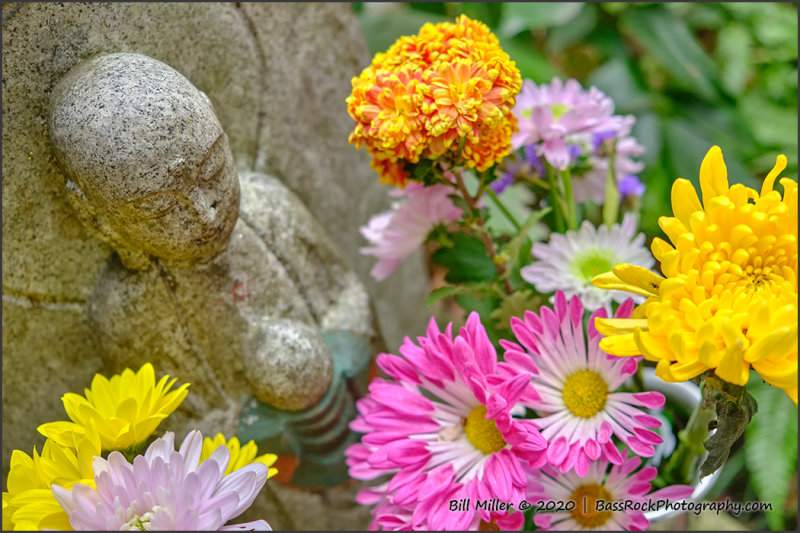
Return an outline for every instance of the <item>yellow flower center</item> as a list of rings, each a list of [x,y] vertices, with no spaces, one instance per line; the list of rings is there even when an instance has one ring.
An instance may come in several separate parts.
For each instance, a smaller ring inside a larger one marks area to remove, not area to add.
[[[481,531],[500,531],[499,527],[494,520],[487,522],[481,520],[478,530]]]
[[[507,443],[504,440],[501,433],[497,429],[494,420],[486,420],[487,408],[483,405],[479,405],[472,410],[464,423],[464,431],[470,443],[477,449],[488,455],[497,452],[504,448]]]
[[[566,381],[563,390],[563,399],[570,412],[576,416],[583,418],[591,418],[603,409],[608,395],[608,386],[601,376],[590,370],[582,370],[570,376]]]
[[[603,486],[596,484],[581,485],[574,491],[570,497],[571,501],[575,502],[575,506],[571,512],[572,518],[580,525],[585,528],[591,529],[599,527],[605,524],[613,515],[613,511],[596,511],[596,500],[603,500],[607,502],[613,501],[611,494]]]
[[[558,121],[566,112],[570,110],[570,106],[563,104],[550,104],[551,109],[553,118],[554,121]]]

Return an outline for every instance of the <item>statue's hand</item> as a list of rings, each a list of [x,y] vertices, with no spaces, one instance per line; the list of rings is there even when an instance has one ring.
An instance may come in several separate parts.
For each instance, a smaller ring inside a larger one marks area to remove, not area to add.
[[[261,402],[282,410],[297,411],[306,409],[314,405],[323,397],[331,382],[333,371],[333,364],[328,347],[315,328],[297,320],[287,319],[275,319],[254,324],[248,336],[244,356],[244,364],[253,394]]]
[[[295,321],[282,320],[265,323],[260,333],[252,335],[254,341],[261,339],[249,357],[259,357],[263,360],[260,381],[275,381],[258,385],[262,393],[261,401],[252,397],[245,401],[240,414],[238,435],[242,441],[255,440],[260,448],[283,457],[296,458],[296,467],[291,475],[285,477],[295,486],[314,487],[332,486],[346,481],[348,477],[343,455],[345,448],[359,439],[359,435],[349,429],[349,422],[356,416],[355,401],[365,390],[370,370],[371,349],[366,339],[347,331],[330,331],[319,334],[304,324]],[[287,378],[295,367],[302,368],[301,358],[311,366],[323,350],[319,348],[318,341],[331,361],[330,383],[321,398],[315,396],[319,384],[317,374],[312,374],[313,379],[307,383],[302,379]],[[280,409],[273,398],[297,398],[296,406],[315,397],[313,404],[301,410]],[[274,388],[284,390],[283,382],[291,391],[275,395]],[[284,373],[279,380],[272,371],[273,367]],[[262,392],[266,390],[273,391],[266,402]],[[279,363],[284,360],[295,360],[291,363]],[[256,355],[256,351],[262,351],[263,356]],[[276,357],[270,362],[270,353]]]

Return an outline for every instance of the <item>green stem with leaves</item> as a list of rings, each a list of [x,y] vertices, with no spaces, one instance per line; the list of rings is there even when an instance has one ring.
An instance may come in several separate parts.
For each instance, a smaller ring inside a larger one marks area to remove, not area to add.
[[[466,202],[474,219],[474,229],[482,240],[486,249],[487,253],[492,260],[494,264],[499,276],[503,281],[505,291],[509,295],[513,293],[513,289],[507,276],[505,276],[505,262],[497,262],[497,254],[490,235],[486,229],[482,217],[477,212],[476,205],[484,186],[484,179],[481,175],[481,183],[479,187],[478,192],[474,197],[470,195],[464,183],[461,170],[454,169],[453,173],[456,178],[456,187]]]

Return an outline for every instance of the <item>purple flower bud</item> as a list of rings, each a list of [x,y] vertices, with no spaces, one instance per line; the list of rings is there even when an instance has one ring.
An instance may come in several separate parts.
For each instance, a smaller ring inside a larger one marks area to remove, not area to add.
[[[628,175],[618,182],[618,189],[622,197],[631,195],[636,196],[642,196],[646,189],[645,185],[641,182],[637,176],[633,175]]]

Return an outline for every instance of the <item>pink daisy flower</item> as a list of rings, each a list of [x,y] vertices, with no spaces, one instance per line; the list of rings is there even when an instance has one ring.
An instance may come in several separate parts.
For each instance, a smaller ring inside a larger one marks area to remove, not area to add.
[[[209,458],[200,463],[203,440],[199,431],[192,431],[183,442],[178,452],[174,448],[174,434],[169,432],[152,443],[144,454],[137,456],[131,465],[120,452],[111,452],[107,460],[95,456],[93,467],[97,489],[78,483],[69,491],[55,484],[52,488],[55,498],[68,514],[71,526],[78,530],[272,530],[264,520],[226,526],[226,522],[238,516],[250,506],[266,481],[269,469],[262,463],[251,463],[224,476],[231,453],[226,446],[219,446]]]
[[[453,340],[451,323],[442,333],[432,318],[425,337],[418,337],[419,346],[406,338],[397,355],[381,353],[376,363],[392,380],[376,379],[371,382],[368,396],[358,401],[359,416],[350,424],[353,430],[365,433],[361,442],[350,446],[346,452],[351,477],[367,480],[390,476],[383,485],[362,491],[357,499],[360,503],[375,504],[373,527],[403,527],[459,530],[495,519],[490,513],[475,509],[475,501],[497,499],[503,502],[518,502],[525,496],[525,467],[543,464],[545,443],[533,421],[514,417],[524,413],[520,398],[539,399],[531,385],[531,374],[506,366],[502,377],[498,371],[497,355],[476,313],[472,313],[457,337]],[[469,510],[450,511],[449,500],[470,499]]]
[[[585,476],[580,477],[574,472],[562,473],[549,465],[529,473],[528,499],[533,504],[552,501],[559,507],[561,501],[566,504],[562,511],[535,514],[534,523],[543,530],[645,530],[650,524],[642,510],[604,510],[596,508],[596,501],[613,502],[630,502],[634,504],[646,504],[648,499],[655,505],[656,500],[669,500],[673,502],[687,498],[693,493],[693,487],[686,485],[672,485],[651,493],[650,481],[656,477],[658,471],[653,467],[647,467],[633,473],[641,463],[641,458],[632,455],[608,470],[609,462],[601,459],[590,464]]]
[[[430,232],[436,225],[449,223],[459,219],[462,212],[447,195],[454,193],[449,186],[440,184],[426,187],[419,182],[409,182],[405,189],[394,189],[390,194],[401,199],[392,205],[391,210],[371,217],[366,226],[362,226],[360,232],[372,245],[360,250],[362,254],[375,256],[378,260],[371,271],[371,275],[378,281],[382,281],[392,274],[398,265],[422,245]]]
[[[658,419],[644,412],[641,407],[658,408],[664,405],[664,395],[655,391],[640,393],[613,392],[637,369],[639,358],[609,356],[598,347],[601,336],[594,327],[595,317],[607,317],[605,309],[596,310],[588,320],[588,343],[584,338],[583,316],[584,309],[580,298],[574,295],[568,304],[563,291],[555,293],[554,311],[542,306],[539,315],[530,311],[524,312],[524,319],[511,318],[511,329],[521,345],[505,340],[499,341],[505,350],[505,362],[519,370],[535,373],[531,381],[540,398],[527,404],[542,415],[535,421],[547,443],[546,461],[564,473],[572,469],[581,477],[586,475],[592,462],[604,457],[615,464],[621,464],[623,459],[612,439],[613,434],[636,453],[647,458],[655,454],[654,446],[663,440],[649,428],[660,427]],[[632,300],[627,300],[619,308],[615,316],[619,318],[629,317],[634,304]]]
[[[594,86],[585,91],[576,80],[570,79],[564,84],[559,78],[554,78],[551,83],[538,85],[530,80],[524,80],[521,91],[517,98],[513,112],[517,119],[519,131],[512,136],[512,148],[517,149],[525,145],[540,143],[539,152],[555,169],[564,170],[572,163],[567,144],[573,144],[574,136],[585,136],[595,133],[620,130],[624,117],[613,115],[614,105],[612,100]]]

